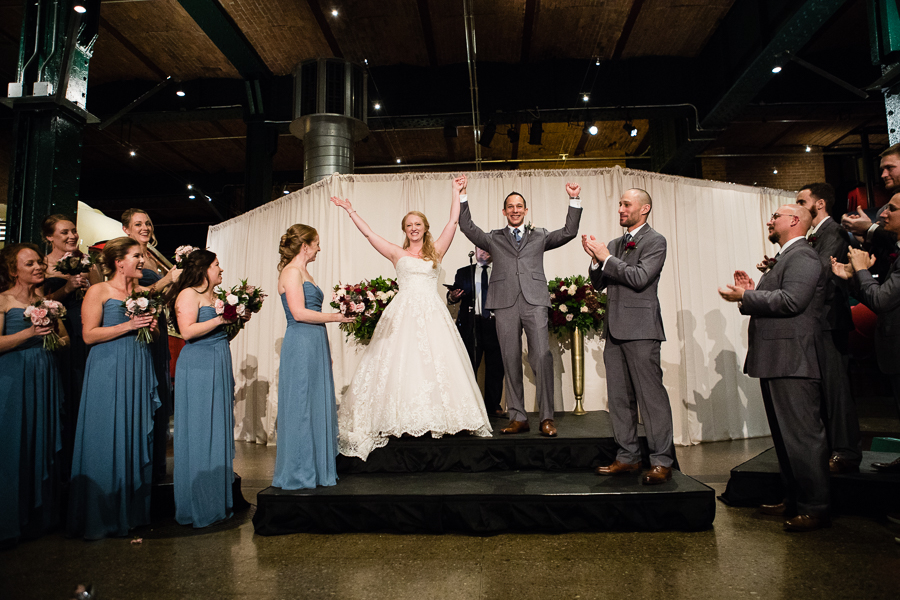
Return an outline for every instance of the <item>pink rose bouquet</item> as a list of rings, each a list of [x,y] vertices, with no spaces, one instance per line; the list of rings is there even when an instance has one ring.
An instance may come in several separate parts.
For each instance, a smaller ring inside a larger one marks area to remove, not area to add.
[[[243,327],[253,314],[259,312],[267,295],[257,286],[249,285],[246,280],[241,280],[240,284],[229,289],[217,288],[216,293],[217,298],[214,305],[217,314],[222,315],[226,320],[235,322],[226,324],[224,328],[229,337],[234,337]]]
[[[24,317],[26,321],[30,321],[34,325],[40,327],[52,327],[52,331],[43,338],[43,348],[52,351],[56,350],[62,346],[59,335],[56,333],[58,321],[66,317],[66,309],[60,302],[48,299],[41,299],[25,308]]]
[[[355,318],[353,322],[341,323],[339,327],[345,332],[348,337],[353,337],[357,343],[367,343],[371,338],[378,322],[384,310],[399,290],[396,280],[379,277],[369,280],[364,280],[357,284],[335,285],[330,306],[346,316],[351,316]]]
[[[141,291],[135,290],[127,297],[123,303],[125,309],[125,313],[128,318],[135,318],[149,315],[156,316],[160,314],[163,308],[163,302],[160,294],[152,289]],[[153,339],[151,331],[149,327],[143,327],[138,330],[136,342],[150,343]]]

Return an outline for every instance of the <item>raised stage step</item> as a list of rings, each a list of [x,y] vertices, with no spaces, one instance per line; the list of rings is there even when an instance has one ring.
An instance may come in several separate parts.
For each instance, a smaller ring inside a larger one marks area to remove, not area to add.
[[[606,531],[621,530],[701,530],[711,527],[715,516],[715,493],[711,488],[677,471],[669,483],[653,486],[642,486],[639,476],[601,477],[589,472],[494,471],[481,473],[448,472],[399,474],[377,473],[342,475],[336,486],[305,490],[287,491],[271,487],[259,492],[253,521],[257,534],[268,535],[308,532],[328,533],[385,531],[407,533],[448,533],[493,534],[507,531],[536,532]]]
[[[896,512],[900,495],[900,473],[881,473],[871,467],[871,462],[890,462],[898,457],[896,453],[864,452],[859,474],[831,475],[832,508],[838,513],[881,516],[887,512]],[[784,493],[776,453],[774,447],[732,469],[725,493],[718,498],[730,506],[755,506],[778,503],[784,499]]]
[[[560,434],[555,438],[547,438],[539,434],[539,416],[529,415],[530,432],[511,435],[502,435],[499,430],[508,423],[507,419],[491,419],[493,437],[485,438],[464,434],[432,439],[430,435],[392,439],[385,447],[374,450],[365,461],[340,455],[336,460],[339,474],[364,473],[397,473],[454,471],[471,473],[488,471],[531,470],[589,470],[597,466],[610,464],[615,458],[617,449],[608,411],[591,411],[584,415],[558,412],[554,419]],[[643,426],[639,426],[639,435],[645,466],[649,467],[647,446]]]

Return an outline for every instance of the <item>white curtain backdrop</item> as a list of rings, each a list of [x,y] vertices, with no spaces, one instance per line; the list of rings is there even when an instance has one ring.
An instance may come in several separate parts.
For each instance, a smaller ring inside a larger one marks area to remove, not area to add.
[[[669,176],[619,168],[555,171],[498,171],[469,173],[468,197],[475,223],[485,230],[503,226],[502,201],[511,190],[522,192],[528,203],[528,222],[552,230],[563,226],[568,203],[565,181],[580,183],[584,210],[579,232],[608,241],[622,234],[615,209],[623,191],[635,187],[648,190],[654,201],[649,224],[668,239],[668,253],[659,289],[667,341],[662,344],[662,368],[673,411],[675,442],[681,445],[761,436],[769,434],[757,381],[742,375],[748,325],[735,306],[721,300],[715,289],[732,281],[735,268],[758,274],[754,267],[764,254],[773,255],[776,249],[768,242],[764,222],[781,205],[795,200],[790,192]],[[309,270],[329,302],[334,285],[394,274],[393,265],[372,248],[343,211],[330,203],[332,194],[350,199],[362,218],[380,235],[398,244],[402,242],[401,219],[411,209],[427,214],[433,235],[438,236],[449,218],[452,173],[383,175],[336,175],[209,229],[208,247],[217,254],[224,269],[224,283],[232,286],[244,277],[270,294],[262,310],[231,344],[236,378],[235,439],[263,443],[275,443],[279,356],[286,320],[276,288],[279,238],[291,224],[305,223],[318,229],[322,251]],[[584,406],[588,411],[608,408],[601,342],[597,334],[586,337]],[[363,349],[346,340],[334,323],[328,326],[338,396],[349,383]],[[547,278],[586,274],[589,262],[579,238],[545,256]],[[555,359],[555,409],[572,410],[575,405],[568,340],[551,341]],[[459,231],[443,262],[442,283],[452,283],[456,269],[467,264],[472,245]],[[525,356],[526,408],[535,411],[533,377]]]

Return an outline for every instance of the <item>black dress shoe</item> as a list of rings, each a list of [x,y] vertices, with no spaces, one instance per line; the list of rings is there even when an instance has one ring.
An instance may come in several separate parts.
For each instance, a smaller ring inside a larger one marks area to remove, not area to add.
[[[900,457],[889,463],[875,462],[872,463],[872,467],[881,472],[900,472]]]
[[[810,515],[798,515],[785,521],[784,527],[785,531],[802,532],[812,531],[830,526],[832,521],[827,517],[818,517]]]
[[[848,460],[840,456],[834,455],[829,461],[829,471],[834,474],[840,474],[859,473],[859,464]]]
[[[786,504],[782,502],[778,504],[768,505],[759,505],[758,511],[762,514],[773,516],[777,516],[781,517],[785,516],[786,510]]]

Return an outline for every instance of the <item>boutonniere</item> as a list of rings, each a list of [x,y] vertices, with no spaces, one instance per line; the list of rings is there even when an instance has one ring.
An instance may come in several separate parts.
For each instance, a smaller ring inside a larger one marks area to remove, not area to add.
[[[764,256],[763,260],[757,265],[758,270],[765,274],[773,268],[777,263],[777,259]]]
[[[625,243],[625,251],[627,252],[635,248],[636,248],[636,241],[632,240]]]
[[[817,235],[812,235],[807,238],[808,243],[812,246],[816,246],[815,245],[817,241]]]
[[[898,253],[896,252],[889,254],[889,258],[892,262],[895,261],[898,257]]]
[[[534,230],[534,227],[530,221],[528,224],[524,226],[524,229],[526,233]]]

